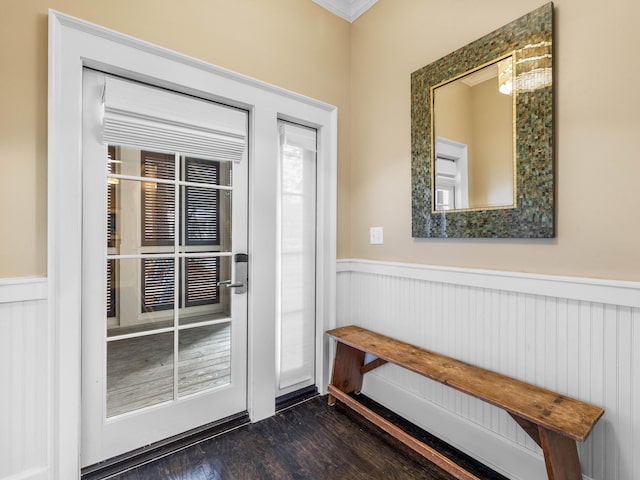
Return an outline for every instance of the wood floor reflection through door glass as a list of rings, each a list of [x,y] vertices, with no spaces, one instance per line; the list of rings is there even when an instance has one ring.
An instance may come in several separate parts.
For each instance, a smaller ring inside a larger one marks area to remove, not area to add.
[[[108,342],[107,383],[107,416],[110,417],[172,400],[174,396],[174,332],[169,332]],[[178,398],[230,383],[230,352],[231,326],[227,323],[178,330],[178,337]]]

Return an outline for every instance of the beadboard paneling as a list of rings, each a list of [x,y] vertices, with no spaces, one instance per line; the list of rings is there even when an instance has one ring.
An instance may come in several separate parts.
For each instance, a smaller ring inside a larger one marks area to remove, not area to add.
[[[4,280],[0,281],[0,357],[0,388],[0,480],[36,480],[48,478],[49,450],[49,385],[49,328],[47,320],[46,279],[30,279]]]
[[[337,325],[356,324],[405,341],[604,407],[605,413],[586,442],[578,445],[585,478],[625,480],[640,477],[640,458],[632,453],[640,451],[640,283],[602,281],[598,290],[598,280],[546,277],[498,272],[437,268],[364,261],[343,261],[338,264]],[[539,447],[500,409],[388,364],[369,374],[363,390],[372,397],[512,478],[525,480],[544,478],[544,465]]]

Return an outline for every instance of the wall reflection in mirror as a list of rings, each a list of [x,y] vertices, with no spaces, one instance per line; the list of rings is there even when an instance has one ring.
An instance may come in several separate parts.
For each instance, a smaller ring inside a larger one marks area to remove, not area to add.
[[[500,208],[512,208],[516,206],[516,193],[514,137],[515,133],[515,95],[512,76],[514,56],[508,55],[433,87],[431,92],[432,106],[433,144],[434,200],[432,204],[435,211]]]

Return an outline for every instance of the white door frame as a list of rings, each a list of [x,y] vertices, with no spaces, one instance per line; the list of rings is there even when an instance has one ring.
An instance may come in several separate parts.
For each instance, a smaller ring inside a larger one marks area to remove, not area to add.
[[[48,243],[49,321],[52,331],[51,357],[52,419],[50,442],[53,478],[79,478],[81,403],[81,352],[82,150],[82,67],[92,67],[110,73],[245,108],[250,112],[249,162],[250,176],[249,221],[250,285],[261,287],[250,289],[248,311],[248,411],[253,422],[273,415],[275,403],[276,220],[277,206],[273,189],[277,183],[278,117],[318,128],[318,185],[317,346],[317,387],[326,393],[329,371],[328,341],[322,333],[335,325],[337,108],[332,106],[54,11],[49,11]]]
[[[456,170],[455,181],[455,195],[454,210],[466,209],[469,208],[469,194],[468,151],[468,145],[442,137],[435,137],[435,154],[436,162],[440,159],[450,160],[454,162]],[[434,170],[436,170],[436,188],[438,179],[437,170],[434,162]]]

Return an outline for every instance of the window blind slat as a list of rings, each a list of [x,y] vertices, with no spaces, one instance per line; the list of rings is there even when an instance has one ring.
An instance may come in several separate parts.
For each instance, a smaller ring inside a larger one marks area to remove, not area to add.
[[[174,243],[175,227],[175,190],[173,185],[161,183],[145,182],[142,185],[142,244],[146,246],[171,245]],[[175,164],[175,157],[171,155],[165,155],[154,152],[141,152],[141,176],[169,179],[174,178]]]
[[[219,258],[186,258],[186,277],[185,282],[186,288],[185,294],[186,298],[185,303],[187,307],[206,304],[219,303],[219,288],[216,283],[219,281],[218,270],[218,264]]]
[[[143,294],[142,303],[142,312],[170,309],[174,307],[174,277],[175,263],[173,258],[163,258],[155,259],[148,258],[141,259],[143,276],[142,281],[142,290]]]
[[[116,300],[115,277],[115,260],[108,258],[106,268],[106,307],[107,317],[115,317],[116,313]]]
[[[190,186],[185,188],[186,216],[186,245],[219,245],[219,191],[207,188]],[[185,164],[185,176],[187,181],[195,183],[219,184],[219,163],[195,159],[187,158]]]
[[[116,247],[116,221],[117,217],[116,206],[116,184],[111,182],[108,178],[107,183],[107,247]],[[107,168],[108,174],[114,173],[118,173],[117,170],[115,160],[115,147],[110,145],[107,149]]]

